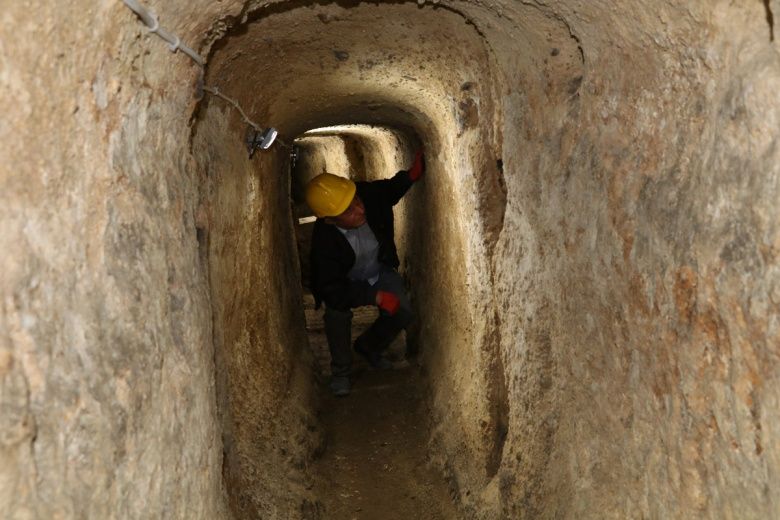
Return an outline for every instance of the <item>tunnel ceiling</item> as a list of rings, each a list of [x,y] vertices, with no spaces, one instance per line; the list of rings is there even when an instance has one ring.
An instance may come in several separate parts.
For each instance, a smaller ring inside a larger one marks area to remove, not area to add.
[[[342,123],[408,124],[420,119],[423,114],[445,109],[448,99],[462,89],[468,89],[489,74],[488,65],[491,58],[484,42],[474,27],[460,15],[448,9],[421,9],[415,4],[402,4],[360,4],[351,8],[314,5],[271,13],[257,12],[263,17],[242,27],[216,46],[209,68],[209,81],[243,98],[257,118],[279,128],[283,135],[294,136],[308,129]]]

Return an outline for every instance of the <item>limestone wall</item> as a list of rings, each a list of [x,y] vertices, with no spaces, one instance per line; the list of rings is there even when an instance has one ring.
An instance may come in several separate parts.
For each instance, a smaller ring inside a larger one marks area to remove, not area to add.
[[[0,440],[0,516],[6,518],[215,518],[292,510],[306,511],[300,454],[311,448],[310,404],[305,359],[297,355],[304,346],[300,333],[287,322],[303,319],[299,303],[280,288],[296,271],[285,263],[276,279],[265,275],[289,255],[290,245],[268,235],[290,225],[289,212],[260,226],[261,204],[286,207],[287,190],[276,184],[261,197],[256,177],[244,157],[241,181],[255,189],[242,192],[235,177],[215,188],[210,180],[222,172],[203,158],[211,153],[206,145],[191,154],[192,126],[200,71],[186,56],[173,54],[120,3],[71,2],[56,7],[30,1],[7,6],[2,23],[4,110],[2,190],[2,312],[0,316]],[[177,5],[154,6],[164,26],[197,48],[216,20],[237,7],[202,2],[177,11]],[[254,207],[256,217],[244,222],[247,234],[266,241],[239,241],[242,264],[210,272],[237,251],[209,249],[232,236],[222,223],[243,220]],[[212,134],[222,131],[213,147],[229,142],[241,150],[242,127],[235,136],[222,117],[214,116]],[[264,460],[275,463],[273,480],[253,469]],[[240,317],[224,311],[225,306],[238,306]],[[221,285],[225,278],[236,284],[231,290]],[[237,394],[243,406],[231,407]],[[259,431],[273,440],[263,443]],[[257,198],[242,205],[248,194]],[[225,334],[224,321],[234,328]]]
[[[316,510],[313,499],[306,489],[311,487],[311,477],[303,472],[319,441],[310,390],[311,360],[307,350],[299,281],[300,275],[292,240],[292,220],[288,177],[274,172],[286,172],[286,156],[259,153],[250,161],[242,140],[243,124],[217,100],[210,100],[195,128],[193,150],[204,176],[203,183],[207,205],[201,237],[206,245],[214,320],[213,335],[217,379],[216,396],[222,432],[224,461],[222,471],[233,511],[239,518],[284,517],[292,511],[302,514]]]
[[[0,20],[0,144],[0,294],[0,516],[12,518],[128,518],[317,517],[306,462],[319,442],[303,330],[290,205],[289,142],[307,129],[340,124],[376,124],[418,136],[427,149],[428,174],[406,197],[398,230],[420,320],[414,333],[429,382],[432,462],[445,472],[464,518],[772,518],[780,515],[775,493],[780,456],[779,332],[778,136],[780,71],[773,24],[778,2],[518,1],[306,5],[288,2],[150,2],[164,24],[209,58],[205,80],[238,100],[254,120],[280,129],[281,144],[249,161],[242,145],[245,123],[219,99],[197,97],[201,71],[181,54],[172,54],[119,2],[70,1],[54,7],[39,1],[10,4]],[[365,142],[348,153],[375,165],[377,151]],[[394,154],[405,165],[413,146],[406,142]]]
[[[206,264],[199,252],[196,227],[199,176],[188,150],[195,72],[190,62],[158,45],[148,45],[135,18],[119,3],[68,2],[56,4],[34,1],[5,4],[0,25],[1,52],[2,164],[0,171],[0,294],[0,515],[4,518],[81,518],[226,517],[221,471],[222,447],[215,400],[211,316]],[[183,37],[198,34],[198,26],[161,9]]]
[[[581,72],[566,70],[523,81],[524,93],[505,98],[503,130],[508,204],[505,220],[494,257],[495,295],[509,396],[509,429],[496,484],[503,504],[501,516],[536,518],[770,518],[778,515],[778,502],[771,492],[778,448],[773,433],[777,428],[778,323],[776,115],[777,54],[763,6],[709,5],[616,11],[597,2],[579,6],[556,6],[583,53]],[[536,62],[545,71],[563,55],[556,42]],[[517,57],[498,52],[503,70],[510,70]]]

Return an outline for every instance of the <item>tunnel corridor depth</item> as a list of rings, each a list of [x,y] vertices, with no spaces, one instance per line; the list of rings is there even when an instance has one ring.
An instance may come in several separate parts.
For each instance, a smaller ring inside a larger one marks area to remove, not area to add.
[[[498,0],[339,1],[273,0],[146,0],[161,26],[182,39],[168,47],[119,1],[48,3],[33,0],[8,4],[0,23],[1,142],[0,216],[0,518],[332,518],[336,515],[421,514],[448,519],[779,518],[780,435],[780,57],[773,26],[779,0],[694,2]],[[324,170],[372,181],[406,168],[419,145],[425,148],[427,173],[396,209],[396,240],[418,318],[406,337],[417,356],[397,370],[379,373],[358,366],[355,396],[337,400],[324,393],[327,359],[307,286],[305,181]],[[247,157],[247,118],[280,131],[276,143]],[[353,489],[350,480],[374,473],[378,480]],[[191,48],[206,60],[203,68],[181,52]],[[236,102],[246,114],[208,90],[214,87]],[[360,426],[387,431],[367,436]]]

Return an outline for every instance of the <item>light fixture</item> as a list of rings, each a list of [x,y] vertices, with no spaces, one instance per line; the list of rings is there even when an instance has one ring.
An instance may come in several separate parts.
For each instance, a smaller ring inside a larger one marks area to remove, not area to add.
[[[246,144],[250,160],[257,149],[266,150],[270,148],[278,134],[277,130],[275,128],[271,127],[261,131],[251,125],[247,127],[246,138]]]

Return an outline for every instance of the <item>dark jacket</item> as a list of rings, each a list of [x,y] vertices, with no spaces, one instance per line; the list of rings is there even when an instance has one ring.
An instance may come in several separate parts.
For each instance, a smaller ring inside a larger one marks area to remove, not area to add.
[[[311,252],[311,288],[317,307],[323,302],[330,308],[343,310],[375,303],[376,291],[367,281],[352,281],[347,276],[355,262],[355,254],[347,239],[334,225],[328,224],[322,219],[317,219],[312,233]],[[394,239],[394,224],[393,207],[413,184],[406,171],[399,171],[393,178],[369,182],[356,182],[356,193],[364,204],[367,223],[375,235],[379,244],[378,259],[380,263],[392,268],[398,268],[399,260]]]

